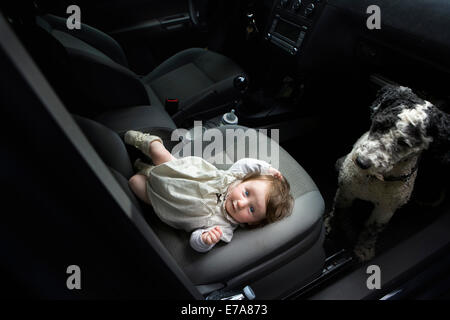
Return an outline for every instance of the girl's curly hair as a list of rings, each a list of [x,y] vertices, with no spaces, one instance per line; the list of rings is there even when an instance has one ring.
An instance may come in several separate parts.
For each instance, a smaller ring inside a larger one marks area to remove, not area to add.
[[[286,178],[279,179],[271,175],[263,175],[258,172],[255,172],[246,174],[241,182],[244,182],[254,180],[261,180],[270,182],[270,187],[266,201],[266,218],[250,226],[253,227],[261,227],[280,220],[290,215],[292,212],[294,201],[293,197],[290,192],[290,185]]]

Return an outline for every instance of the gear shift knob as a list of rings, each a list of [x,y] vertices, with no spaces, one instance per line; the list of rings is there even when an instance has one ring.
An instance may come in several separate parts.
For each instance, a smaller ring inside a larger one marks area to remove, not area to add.
[[[243,75],[238,75],[240,76],[235,77],[233,83],[234,87],[242,93],[246,92],[248,88],[248,81],[249,83],[247,76]]]

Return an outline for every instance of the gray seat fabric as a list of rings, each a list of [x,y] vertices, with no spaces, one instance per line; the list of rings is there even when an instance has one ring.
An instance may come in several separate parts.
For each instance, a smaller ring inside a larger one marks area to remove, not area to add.
[[[132,129],[146,132],[152,130],[153,132],[156,130],[171,131],[176,129],[176,125],[164,109],[160,107],[151,105],[153,106],[139,106],[119,109],[103,113],[94,118],[95,120],[105,125],[122,136],[128,130]]]
[[[176,98],[180,100],[180,111],[185,108],[192,108],[195,99],[208,96],[210,105],[219,105],[227,101],[232,101],[238,98],[240,94],[239,91],[234,88],[233,81],[235,77],[243,72],[234,62],[224,56],[208,50],[197,48],[191,48],[178,53],[168,59],[142,79],[147,86],[151,88],[161,103],[167,98]]]
[[[219,103],[230,102],[236,99],[240,94],[233,86],[233,79],[237,76],[243,74],[242,69],[225,56],[204,49],[194,48],[181,51],[165,61],[146,76],[139,76],[129,69],[125,55],[119,44],[110,36],[90,26],[83,24],[80,30],[68,30],[66,26],[66,20],[56,16],[48,14],[36,17],[36,24],[54,38],[65,50],[68,57],[72,75],[80,93],[94,106],[102,110],[106,110],[137,105],[147,105],[164,106],[166,98],[177,98],[180,102],[180,109],[188,109],[191,114]],[[206,96],[214,96],[206,104],[201,101]]]
[[[70,91],[75,93],[65,100],[69,103],[75,100],[89,106],[92,111],[89,116],[95,115],[95,111],[101,112],[113,109],[139,105],[150,105],[151,103],[146,89],[139,77],[128,68],[124,52],[117,42],[107,35],[93,28],[83,24],[81,30],[67,30],[65,19],[52,15],[36,16],[37,35],[41,38],[40,42],[54,42],[55,49],[59,49],[56,55],[65,54],[65,64],[63,70],[69,74],[58,74],[59,82],[66,78],[67,84],[71,86]],[[72,112],[77,112],[76,106],[72,106]]]
[[[103,125],[95,121],[89,119],[74,115],[75,119],[90,142],[99,155],[108,167],[112,168],[121,175],[129,179],[134,173],[127,151],[123,142],[119,135]]]

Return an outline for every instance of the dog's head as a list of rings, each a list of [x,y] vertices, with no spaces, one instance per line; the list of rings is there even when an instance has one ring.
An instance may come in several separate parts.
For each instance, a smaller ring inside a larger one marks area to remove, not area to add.
[[[355,162],[361,169],[365,169],[375,174],[382,174],[388,172],[398,163],[402,161],[407,161],[429,147],[433,140],[446,141],[448,147],[449,131],[448,115],[439,110],[429,102],[422,99],[413,93],[411,89],[404,87],[387,85],[378,92],[377,97],[371,107],[371,118],[372,122],[369,132],[360,139],[355,146]],[[446,154],[448,159],[448,148]]]

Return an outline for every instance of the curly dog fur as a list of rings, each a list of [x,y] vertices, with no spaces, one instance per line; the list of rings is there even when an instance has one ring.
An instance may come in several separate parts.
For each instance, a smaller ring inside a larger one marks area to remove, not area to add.
[[[443,163],[450,164],[450,122],[449,115],[440,110],[428,101],[423,100],[413,93],[411,89],[405,87],[388,85],[381,89],[371,107],[371,125],[370,130],[362,135],[354,145],[352,151],[337,162],[339,167],[338,188],[335,197],[332,211],[327,215],[325,222],[327,233],[330,233],[334,223],[342,219],[334,219],[339,215],[348,212],[342,209],[351,207],[355,199],[359,199],[371,202],[374,208],[365,224],[364,228],[359,235],[354,251],[355,255],[362,261],[371,260],[375,254],[375,245],[379,234],[386,226],[397,209],[408,202],[414,187],[414,183],[417,175],[418,161],[423,151],[427,150]]]

